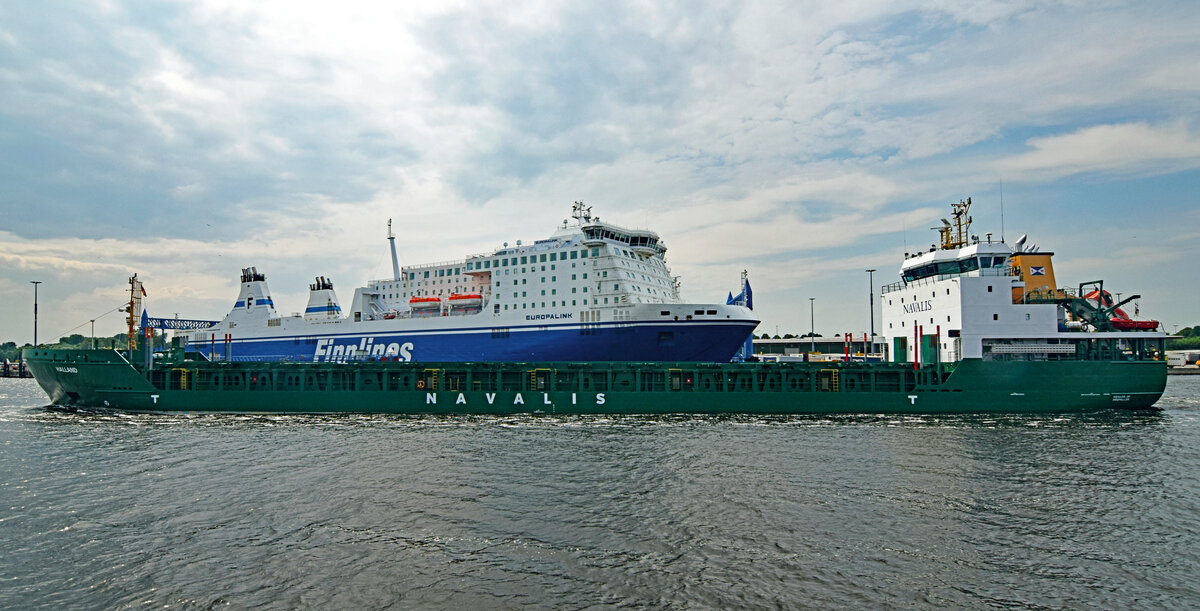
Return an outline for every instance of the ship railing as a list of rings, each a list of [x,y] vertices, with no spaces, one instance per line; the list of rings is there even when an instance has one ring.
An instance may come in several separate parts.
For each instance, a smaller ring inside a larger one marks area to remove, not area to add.
[[[908,363],[769,363],[753,364],[658,363],[616,364],[595,367],[585,363],[393,363],[391,358],[376,358],[359,353],[340,358],[341,367],[314,367],[311,363],[243,362],[214,367],[178,366],[158,369],[148,374],[149,381],[157,387],[190,391],[305,390],[395,391],[409,390],[426,392],[435,402],[438,392],[494,391],[599,393],[623,391],[662,393],[832,393],[907,392],[921,388],[934,389],[945,383],[956,367],[953,363],[927,364],[915,369]]]
[[[991,277],[1014,276],[1008,268],[985,268],[964,272],[938,274],[916,279],[906,282],[902,281],[892,283],[885,285],[881,288],[881,294],[885,294],[910,287],[927,285],[939,281],[960,277]]]

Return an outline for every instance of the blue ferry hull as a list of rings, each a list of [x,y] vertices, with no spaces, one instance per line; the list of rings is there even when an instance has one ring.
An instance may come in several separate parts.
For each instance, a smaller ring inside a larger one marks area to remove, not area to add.
[[[627,361],[632,358],[648,362],[677,361],[728,362],[755,329],[756,321],[687,322],[543,325],[496,330],[466,327],[423,331],[309,334],[302,336],[268,337],[234,337],[227,343],[217,334],[206,343],[193,344],[193,348],[214,359],[238,361],[278,361],[337,362],[366,359],[437,362],[520,361]]]

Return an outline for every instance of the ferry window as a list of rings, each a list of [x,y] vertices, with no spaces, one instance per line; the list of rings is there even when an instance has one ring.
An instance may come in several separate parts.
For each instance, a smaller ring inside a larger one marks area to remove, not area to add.
[[[989,293],[993,292],[993,286],[991,285],[990,284],[987,288],[987,292],[989,292]]]
[[[467,265],[467,269],[469,272],[472,268],[473,263],[472,262],[468,262]]]
[[[572,274],[571,276],[571,280],[576,280],[576,274]]]
[[[591,249],[591,254],[594,258],[599,256],[599,247],[595,247]]]
[[[998,314],[993,313],[993,319],[994,321],[998,320]]]
[[[588,251],[585,247],[580,253],[581,258],[587,258],[588,256]]]
[[[545,254],[541,254],[539,257],[539,261],[542,262],[546,262],[547,260],[547,255]]]
[[[556,289],[551,289],[551,295],[556,295]],[[1028,315],[1027,316],[1028,318]]]
[[[527,279],[523,278],[521,280],[522,285],[527,284]]]
[[[556,282],[556,276],[552,276],[551,279],[552,282]]]
[[[430,275],[429,271],[425,271],[424,274],[424,278],[429,278],[430,276]]]
[[[572,287],[571,291],[573,294],[576,293],[576,287]]]
[[[513,284],[514,286],[518,285],[518,281],[515,279],[514,278]]]
[[[557,259],[557,253],[550,253],[550,261],[556,261]]]
[[[528,262],[528,256],[521,256],[520,258],[521,260],[521,264],[527,264]]]
[[[619,290],[619,284],[614,284],[614,290]]]
[[[574,260],[575,259],[577,258],[577,251],[571,251],[570,254],[570,259]]]
[[[527,292],[523,291],[522,290],[521,295],[522,297],[526,297],[527,296]]]
[[[541,291],[541,295],[544,296],[546,295],[544,294],[546,294],[544,289],[542,290]]]
[[[588,274],[586,272],[582,274],[583,279],[587,279],[588,278]]]
[[[460,275],[461,273],[461,268],[455,268],[454,270],[454,274],[456,275]]]
[[[543,283],[547,280],[545,278],[544,276],[540,278],[540,282]]]
[[[948,287],[946,290],[946,294],[948,295],[950,294],[950,290]]]
[[[1025,315],[1025,320],[1030,320],[1030,315],[1031,314],[1027,313]]]
[[[584,286],[582,290],[584,293],[588,292],[588,287]]]
[[[518,293],[514,291],[513,296],[514,299],[518,297]]]

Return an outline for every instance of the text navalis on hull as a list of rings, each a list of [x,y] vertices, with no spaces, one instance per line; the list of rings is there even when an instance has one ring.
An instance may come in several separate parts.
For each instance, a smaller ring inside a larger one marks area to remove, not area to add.
[[[243,269],[239,294],[232,310],[213,327],[180,332],[202,354],[218,360],[336,362],[368,358],[407,361],[729,361],[759,324],[752,310],[740,305],[681,303],[678,283],[665,262],[665,245],[654,231],[624,228],[601,221],[577,201],[572,214],[550,237],[527,244],[504,245],[487,254],[472,255],[461,260],[401,267],[396,259],[390,220],[388,238],[392,245],[393,276],[356,289],[350,307],[344,313],[330,280],[320,276],[310,287],[310,298],[303,314],[279,316],[263,274],[254,268]]]

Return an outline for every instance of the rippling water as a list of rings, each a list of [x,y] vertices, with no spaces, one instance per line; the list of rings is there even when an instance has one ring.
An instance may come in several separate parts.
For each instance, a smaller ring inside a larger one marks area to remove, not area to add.
[[[498,418],[153,416],[62,412],[45,409],[46,398],[31,380],[0,380],[0,608],[229,607],[403,608],[760,607],[1178,608],[1200,606],[1200,377],[1171,377],[1161,414],[1106,413],[1075,417],[623,418],[531,416]]]

